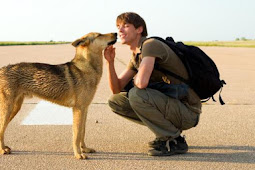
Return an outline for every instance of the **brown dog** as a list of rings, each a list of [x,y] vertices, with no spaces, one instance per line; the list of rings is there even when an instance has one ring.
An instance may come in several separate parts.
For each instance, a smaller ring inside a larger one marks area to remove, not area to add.
[[[79,159],[85,159],[86,157],[84,153],[95,152],[95,150],[86,147],[84,140],[85,136],[85,126],[88,107],[92,100],[102,75],[103,60],[102,51],[108,46],[115,43],[117,39],[117,34],[115,33],[104,34],[94,33],[90,33],[77,40],[71,44],[76,48],[76,54],[73,60],[64,64],[58,65],[52,65],[40,63],[22,63],[6,66],[0,69],[0,149],[0,154],[11,154],[11,149],[4,144],[4,133],[8,125],[20,109],[23,102],[24,97],[29,96],[36,96],[57,104],[73,108],[73,148],[75,157]]]

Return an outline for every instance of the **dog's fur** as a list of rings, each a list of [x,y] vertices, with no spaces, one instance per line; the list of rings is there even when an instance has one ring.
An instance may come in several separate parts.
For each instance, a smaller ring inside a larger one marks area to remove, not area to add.
[[[102,52],[107,46],[115,43],[118,35],[115,33],[104,34],[94,33],[90,33],[77,40],[71,44],[76,48],[76,54],[73,60],[64,64],[58,65],[52,65],[40,63],[22,63],[6,66],[0,69],[0,149],[0,154],[11,154],[11,149],[4,144],[4,133],[8,125],[20,109],[23,102],[24,97],[29,96],[36,96],[57,104],[73,108],[73,148],[75,157],[79,159],[85,159],[86,157],[84,153],[91,152],[95,152],[95,150],[86,147],[84,140],[85,134],[85,126],[88,107],[91,102],[96,91],[96,89],[102,75],[103,59]]]

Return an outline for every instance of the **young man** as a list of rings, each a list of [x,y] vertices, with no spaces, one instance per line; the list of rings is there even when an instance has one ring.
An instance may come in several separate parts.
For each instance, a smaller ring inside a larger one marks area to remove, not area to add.
[[[121,43],[129,46],[133,54],[127,68],[117,77],[114,64],[115,52],[114,47],[110,46],[103,52],[108,66],[109,84],[113,94],[108,102],[113,112],[135,122],[145,125],[156,135],[156,139],[148,143],[148,144],[152,149],[148,151],[148,155],[155,156],[163,156],[184,153],[188,152],[188,146],[184,138],[180,135],[183,130],[186,130],[196,126],[198,122],[201,111],[201,103],[199,98],[192,89],[187,89],[188,92],[185,98],[179,99],[167,96],[156,89],[148,88],[149,84],[155,82],[164,82],[173,85],[180,85],[182,82],[164,73],[159,71],[154,68],[155,63],[163,68],[171,71],[187,79],[188,78],[188,74],[180,59],[176,55],[167,45],[156,39],[150,39],[146,40],[147,30],[144,20],[137,13],[128,12],[118,16],[116,22]],[[124,88],[133,78],[134,87],[129,90],[129,92],[121,92]],[[142,50],[140,49],[142,44]]]

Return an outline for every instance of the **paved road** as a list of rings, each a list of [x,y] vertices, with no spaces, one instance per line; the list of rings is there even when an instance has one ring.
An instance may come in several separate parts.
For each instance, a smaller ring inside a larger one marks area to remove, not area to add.
[[[170,157],[150,157],[146,155],[148,149],[146,143],[154,138],[153,134],[144,126],[138,125],[123,119],[112,113],[106,104],[107,98],[111,94],[108,88],[107,77],[105,70],[98,90],[89,111],[87,126],[86,141],[88,146],[97,150],[97,153],[92,154],[88,154],[89,159],[81,161],[74,159],[72,149],[72,139],[71,112],[66,108],[57,108],[57,106],[45,103],[38,99],[27,99],[19,113],[11,123],[7,130],[5,139],[7,145],[11,147],[14,152],[10,155],[0,156],[0,170],[22,169],[98,169],[192,169],[255,169],[255,142],[254,138],[255,134],[254,128],[255,122],[255,103],[254,99],[255,93],[255,81],[254,77],[255,73],[255,49],[249,48],[225,48],[207,47],[203,50],[212,57],[220,69],[221,75],[226,81],[227,85],[222,92],[222,96],[227,105],[221,106],[217,103],[209,102],[203,106],[203,111],[199,125],[197,127],[184,132],[188,143],[190,147],[189,153]],[[24,61],[29,62],[45,62],[53,64],[63,63],[71,60],[74,55],[75,49],[70,45],[55,45],[53,46],[26,46],[0,47],[0,66]],[[117,60],[116,64],[118,73],[124,68],[130,54],[127,48],[122,46],[117,45]]]

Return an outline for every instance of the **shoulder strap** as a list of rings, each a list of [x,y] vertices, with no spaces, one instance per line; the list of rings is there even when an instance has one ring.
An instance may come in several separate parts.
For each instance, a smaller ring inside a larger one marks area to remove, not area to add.
[[[188,85],[190,85],[190,84],[189,80],[187,80],[180,76],[168,70],[162,68],[156,63],[155,62],[154,69],[155,69],[167,74],[183,82]],[[165,39],[164,39],[160,37],[154,36],[152,37],[146,38],[142,43],[141,48],[140,46],[140,51],[142,51],[142,47],[144,42],[149,39],[156,39],[166,44],[167,46],[168,44]],[[174,41],[172,37],[168,37],[168,41],[172,41],[174,44]]]
[[[182,77],[168,70],[162,68],[156,63],[155,62],[154,69],[155,69],[167,74],[183,82],[188,85],[190,85],[190,82]]]

